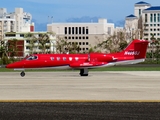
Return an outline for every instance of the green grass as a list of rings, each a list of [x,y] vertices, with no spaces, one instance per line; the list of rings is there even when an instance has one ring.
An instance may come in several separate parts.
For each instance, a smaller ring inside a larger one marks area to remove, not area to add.
[[[0,68],[0,72],[13,72],[15,70],[3,68]]]
[[[137,67],[129,66],[125,66],[127,67],[121,66],[122,67],[119,66],[117,67],[113,67],[101,68],[91,70],[93,71],[160,71],[160,67],[139,67],[135,66]]]
[[[155,65],[145,66],[140,66],[134,65],[136,66],[133,65],[131,66],[122,66],[108,67],[94,69],[90,69],[90,71],[160,71],[160,66]],[[50,69],[46,69],[48,70],[25,70],[28,71],[34,71],[32,72],[36,71],[40,71],[38,72],[44,71],[42,72],[57,71],[74,71],[72,70],[61,70],[55,69],[57,70]],[[15,70],[3,68],[0,68],[0,72],[12,72]]]

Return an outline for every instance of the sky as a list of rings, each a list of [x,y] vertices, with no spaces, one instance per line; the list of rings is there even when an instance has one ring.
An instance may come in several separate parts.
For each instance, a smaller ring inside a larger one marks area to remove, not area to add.
[[[104,18],[108,20],[108,22],[112,22],[117,24],[118,25],[122,25],[124,20],[125,20],[125,17],[131,14],[134,14],[134,4],[141,1],[135,0],[1,0],[0,4],[0,8],[7,8],[7,12],[14,12],[15,7],[16,8],[23,8],[25,12],[31,13],[32,15],[33,22],[40,26],[40,25],[44,27],[46,23],[57,22],[86,22],[90,21],[95,22],[99,18]],[[150,3],[153,6],[160,6],[160,0],[145,0],[144,2]],[[41,29],[43,28],[38,28]]]

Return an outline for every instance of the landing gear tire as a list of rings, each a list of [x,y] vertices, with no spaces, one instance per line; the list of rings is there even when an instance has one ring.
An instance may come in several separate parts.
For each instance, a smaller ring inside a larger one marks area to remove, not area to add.
[[[88,74],[80,74],[80,76],[88,76]]]
[[[21,77],[24,77],[25,76],[25,72],[23,71],[20,73]]]
[[[80,69],[80,76],[88,76],[88,69]]]

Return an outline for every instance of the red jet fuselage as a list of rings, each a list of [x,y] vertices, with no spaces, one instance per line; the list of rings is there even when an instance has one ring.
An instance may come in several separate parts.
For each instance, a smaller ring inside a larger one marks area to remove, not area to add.
[[[6,66],[6,68],[19,69],[45,69],[63,68],[80,69],[80,75],[83,76],[88,75],[88,70],[89,68],[93,68],[109,66],[120,65],[131,64],[135,64],[141,62],[142,62],[145,60],[147,48],[149,42],[144,40],[133,40],[128,46],[128,47],[121,52],[117,53],[111,53],[107,54],[103,53],[99,53],[79,54],[34,54],[18,62],[13,63]]]

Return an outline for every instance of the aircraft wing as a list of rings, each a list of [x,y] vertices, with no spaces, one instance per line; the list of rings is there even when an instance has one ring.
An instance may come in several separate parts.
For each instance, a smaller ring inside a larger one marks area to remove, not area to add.
[[[70,67],[75,68],[91,68],[94,67],[92,68],[96,67],[103,66],[107,64],[107,62],[82,62],[84,63],[81,62],[78,62],[70,64]]]

